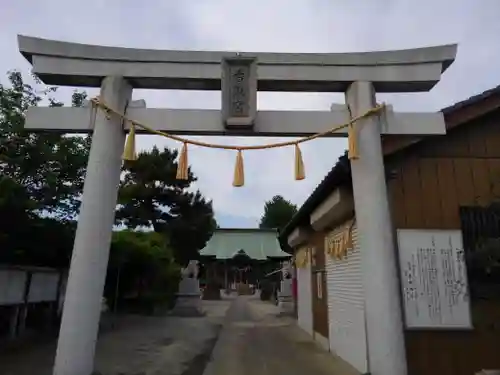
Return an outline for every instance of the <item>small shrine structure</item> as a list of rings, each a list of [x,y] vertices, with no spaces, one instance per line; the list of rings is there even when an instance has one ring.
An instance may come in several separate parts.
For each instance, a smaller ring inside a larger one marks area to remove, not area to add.
[[[282,250],[277,235],[277,231],[272,229],[248,229],[227,228],[223,229],[217,229],[205,248],[200,251],[200,261],[203,265],[203,270],[201,276],[202,281],[206,284],[206,295],[210,294],[210,298],[219,298],[220,289],[241,291],[248,290],[251,286],[258,287],[261,280],[271,272],[282,267],[282,263],[290,259],[291,255]]]

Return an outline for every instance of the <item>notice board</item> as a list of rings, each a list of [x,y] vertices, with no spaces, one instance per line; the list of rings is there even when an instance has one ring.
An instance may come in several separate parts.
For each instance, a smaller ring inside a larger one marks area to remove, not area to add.
[[[469,291],[461,230],[434,230],[401,229],[397,230],[402,296],[404,308],[405,320],[407,328],[436,329],[468,329],[472,328],[470,309]]]

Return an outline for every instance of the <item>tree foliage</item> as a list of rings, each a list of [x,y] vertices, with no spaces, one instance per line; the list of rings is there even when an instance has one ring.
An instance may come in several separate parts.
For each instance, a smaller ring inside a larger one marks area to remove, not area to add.
[[[280,195],[276,195],[270,200],[265,203],[264,209],[264,213],[261,219],[259,227],[263,228],[282,229],[292,218],[297,212],[297,206],[293,204],[289,201],[284,198]]]
[[[115,300],[122,303],[127,300],[151,300],[155,302],[170,302],[177,291],[177,287],[180,276],[180,267],[175,263],[172,248],[165,244],[164,236],[154,232],[145,232],[125,230],[113,232],[105,291],[105,297],[113,308]]]
[[[25,83],[19,71],[9,73],[10,88],[0,84],[0,176],[13,180],[25,190],[30,200],[32,211],[48,213],[59,217],[74,218],[78,212],[89,150],[90,139],[77,136],[68,136],[58,133],[33,133],[24,129],[25,115],[28,107],[36,106],[44,100],[48,101],[50,106],[62,106],[62,102],[57,102],[51,95],[55,92],[55,88],[39,90]],[[76,106],[80,106],[87,95],[81,92],[74,92],[72,103]]]
[[[9,72],[7,84],[0,84],[0,216],[3,220],[0,229],[0,263],[65,268],[69,266],[91,140],[90,136],[71,136],[54,132],[30,132],[24,128],[27,110],[42,103],[54,107],[64,105],[55,99],[56,89],[44,87],[34,76],[34,84],[27,84],[19,72]],[[196,178],[190,170],[187,182],[175,180],[177,151],[167,149],[161,150],[155,149],[141,153],[137,162],[124,165],[116,220],[131,229],[150,227],[157,233],[147,233],[124,231],[114,234],[111,249],[106,293],[111,293],[118,268],[122,274],[122,292],[145,289],[148,293],[173,294],[177,287],[178,268],[173,259],[185,265],[190,259],[196,259],[198,252],[210,237],[216,225],[211,204],[199,191],[188,190]],[[72,97],[72,106],[82,106],[87,96],[85,92],[75,91]]]
[[[192,259],[197,259],[198,251],[204,247],[216,227],[211,201],[207,201],[199,191],[194,192],[187,190],[196,179],[191,170],[188,171],[188,181],[176,180],[177,161],[178,151],[166,148],[160,151],[156,146],[150,151],[144,151],[139,154],[137,160],[124,166],[124,174],[119,193],[119,206],[116,217],[118,222],[131,229],[144,227],[153,228],[155,232],[164,234],[174,250],[175,258],[180,264],[185,265]]]
[[[67,267],[70,257],[75,227],[73,219],[78,213],[90,142],[88,138],[51,133],[33,133],[24,129],[25,115],[28,108],[45,101],[51,106],[62,106],[53,97],[56,88],[39,89],[39,83],[35,78],[35,85],[26,84],[19,72],[9,72],[8,77],[8,85],[0,84],[0,217],[5,218],[0,227],[0,246],[2,250],[0,262],[4,263],[25,264],[56,267]],[[73,96],[73,106],[81,106],[87,94],[81,92],[75,92]]]

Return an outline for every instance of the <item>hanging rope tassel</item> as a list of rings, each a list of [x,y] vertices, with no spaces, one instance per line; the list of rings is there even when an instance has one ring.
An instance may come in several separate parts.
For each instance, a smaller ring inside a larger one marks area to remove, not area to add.
[[[304,164],[301,151],[299,146],[297,142],[295,145],[295,180],[301,180],[305,179],[305,171]]]
[[[98,108],[97,104],[93,101],[91,99],[90,104],[90,112],[89,129],[95,129],[96,118],[97,114]]]
[[[335,242],[334,249],[334,257],[335,259],[339,259],[340,243],[337,239]]]
[[[138,158],[137,157],[135,150],[135,124],[133,123],[132,122],[131,126],[125,145],[123,156],[123,160],[128,161],[134,161]]]
[[[343,238],[342,251],[341,257],[346,259],[348,251],[349,247],[348,242],[349,244],[349,233],[347,229],[346,232],[344,232]]]
[[[349,160],[355,160],[359,158],[358,148],[357,145],[357,137],[356,130],[354,127],[352,112],[350,107],[348,103],[347,105],[347,109],[349,113],[349,117],[351,121],[348,126],[348,156]]]
[[[235,167],[234,174],[233,186],[238,187],[240,187],[244,185],[244,170],[243,159],[241,150],[238,150]]]
[[[181,180],[188,180],[188,154],[187,143],[184,143],[179,157],[176,179]]]
[[[359,158],[358,148],[357,143],[357,136],[356,131],[354,127],[354,124],[350,124],[348,127],[348,155],[350,160],[355,160]]]

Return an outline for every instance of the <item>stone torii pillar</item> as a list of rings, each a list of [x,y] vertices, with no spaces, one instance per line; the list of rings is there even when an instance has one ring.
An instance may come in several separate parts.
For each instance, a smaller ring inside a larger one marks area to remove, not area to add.
[[[94,132],[84,185],[82,202],[74,244],[70,268],[54,369],[54,375],[90,375],[93,371],[93,361],[100,317],[103,291],[108,261],[110,244],[115,212],[125,138],[122,121],[115,116],[106,117],[102,111],[97,111]],[[118,109],[124,111],[131,98],[132,88],[122,77],[107,77],[102,80],[101,97]]]
[[[348,122],[351,117],[363,113],[375,104],[375,92],[405,92],[428,91],[439,81],[442,73],[455,60],[456,46],[452,45],[396,51],[336,54],[292,54],[146,50],[85,45],[19,36],[19,50],[33,66],[33,71],[44,83],[54,85],[101,87],[101,99],[134,121],[146,124],[153,129],[183,135],[278,136],[306,136],[326,131],[335,125]],[[124,124],[114,115],[108,119],[99,109],[94,128],[89,119],[89,108],[34,108],[28,110],[25,127],[34,131],[57,131],[67,133],[94,133],[85,182],[83,198],[73,252],[54,371],[54,375],[89,375],[93,369],[93,360],[118,187],[123,146],[129,124]],[[359,160],[352,160],[353,184],[361,245],[363,281],[366,294],[369,370],[373,375],[403,375],[407,373],[395,256],[387,199],[380,134],[419,135],[446,134],[442,113],[394,113],[390,107],[378,116],[365,119],[357,124]],[[222,90],[223,108],[219,110],[150,109],[130,103],[132,87],[150,89]],[[333,106],[332,111],[256,111],[256,88],[266,91],[345,92],[350,111],[346,106]],[[333,137],[347,136],[344,129],[329,135]]]
[[[381,141],[381,125],[378,117],[374,116],[358,122],[354,126],[358,133],[359,158],[351,161],[352,180],[358,235],[362,257],[362,275],[365,301],[367,341],[370,371],[374,374],[406,374],[407,370],[403,323],[400,301],[400,291],[394,245],[393,230],[387,195],[387,189]],[[351,83],[346,92],[346,101],[351,109],[353,116],[358,116],[376,105],[375,91],[371,82],[358,82]]]

